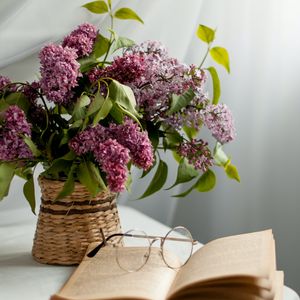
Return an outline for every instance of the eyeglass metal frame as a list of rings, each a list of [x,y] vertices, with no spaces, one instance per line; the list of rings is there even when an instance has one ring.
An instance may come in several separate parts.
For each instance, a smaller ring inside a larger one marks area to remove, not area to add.
[[[156,241],[160,241],[160,252],[164,262],[169,268],[174,269],[178,269],[185,265],[189,260],[192,254],[193,250],[193,246],[199,242],[192,238],[190,231],[186,228],[182,226],[176,226],[168,231],[165,236],[159,236],[147,235],[144,231],[138,230],[143,234],[131,234],[132,231],[137,231],[137,229],[133,229],[128,231],[124,233],[116,233],[105,237],[104,233],[102,229],[100,229],[103,241],[97,246],[93,249],[86,255],[89,257],[94,257],[98,253],[100,249],[107,245],[107,242],[111,239],[115,237],[119,237],[121,238],[126,237],[141,238],[148,239],[149,243],[148,252],[145,257],[146,259],[144,263],[138,269],[132,270],[128,270],[122,267],[118,259],[118,254],[116,257],[118,265],[124,270],[131,272],[137,271],[141,269],[147,262],[150,256],[152,246]],[[182,242],[190,242],[192,245],[189,255],[185,262],[179,267],[174,267],[169,264],[166,259],[164,255],[163,246],[167,240]],[[183,229],[189,234],[191,238],[186,238],[168,237],[169,233],[179,229]]]

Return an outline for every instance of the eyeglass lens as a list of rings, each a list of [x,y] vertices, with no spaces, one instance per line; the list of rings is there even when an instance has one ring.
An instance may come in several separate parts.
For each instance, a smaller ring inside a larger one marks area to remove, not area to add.
[[[116,248],[116,256],[117,262],[122,269],[127,271],[132,272],[136,271],[142,268],[146,263],[149,257],[150,253],[150,241],[147,236],[145,232],[138,230],[130,230],[125,233],[133,236],[125,236],[121,237],[123,246],[128,247],[136,247],[140,248],[136,252],[135,259],[133,260],[130,252],[124,251],[120,248]],[[131,260],[130,258],[131,255]]]
[[[190,232],[184,227],[178,226],[169,231],[163,241],[162,248],[163,259],[168,266],[175,269],[182,267],[188,261],[191,256],[193,247],[193,239]],[[174,259],[174,254],[177,258],[179,259]]]

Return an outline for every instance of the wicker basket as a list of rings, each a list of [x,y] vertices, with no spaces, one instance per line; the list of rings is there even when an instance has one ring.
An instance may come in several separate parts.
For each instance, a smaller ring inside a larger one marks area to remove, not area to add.
[[[50,180],[43,177],[39,177],[39,182],[42,194],[40,210],[34,240],[32,252],[33,258],[39,262],[48,264],[71,265],[80,263],[90,242],[102,241],[100,230],[101,227],[106,235],[116,232],[120,232],[120,223],[116,203],[116,194],[107,192],[103,192],[92,198],[84,186],[76,182],[74,192],[70,195],[61,200],[53,201],[58,193],[62,188],[64,181]]]

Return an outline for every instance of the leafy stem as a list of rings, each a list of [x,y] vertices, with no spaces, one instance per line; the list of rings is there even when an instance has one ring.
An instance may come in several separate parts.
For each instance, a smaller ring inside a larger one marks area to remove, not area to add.
[[[109,44],[108,48],[102,63],[102,66],[104,66],[104,64],[106,61],[112,45],[113,43],[113,30],[114,22],[114,18],[111,11],[111,7],[110,9],[110,11],[109,16],[110,14],[111,28],[110,35]]]
[[[200,70],[205,61],[208,55],[211,48],[211,43],[209,43],[207,49],[207,50],[199,66],[199,68]]]

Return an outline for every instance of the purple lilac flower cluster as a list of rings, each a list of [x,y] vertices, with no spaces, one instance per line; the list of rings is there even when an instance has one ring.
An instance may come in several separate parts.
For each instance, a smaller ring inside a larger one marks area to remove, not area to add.
[[[214,105],[210,104],[205,107],[201,112],[201,117],[205,125],[209,128],[213,135],[219,142],[223,144],[232,141],[235,137],[236,134],[232,114],[228,107],[224,104],[220,104]]]
[[[23,140],[22,135],[31,136],[31,125],[27,121],[24,113],[17,105],[12,105],[5,111],[4,118],[4,125],[0,129],[0,160],[6,161],[10,161],[15,159],[32,158],[32,153],[29,148]]]
[[[153,149],[147,133],[146,131],[141,131],[137,123],[134,123],[132,119],[126,118],[125,122],[121,125],[117,125],[111,122],[109,129],[110,133],[118,142],[124,146],[129,149],[132,160],[135,165],[145,170],[152,166],[154,160],[153,153]]]
[[[207,148],[208,144],[202,140],[197,140],[193,139],[189,142],[185,141],[186,142],[181,143],[178,149],[178,153],[183,157],[187,158],[189,163],[194,166],[195,169],[201,170],[205,173],[213,164],[213,158],[210,151],[208,147]]]
[[[89,79],[93,82],[102,77],[111,77],[131,87],[135,95],[140,112],[143,111],[146,119],[151,120],[155,119],[160,120],[177,128],[181,128],[184,125],[193,125],[198,129],[199,112],[195,107],[208,100],[202,90],[205,79],[204,71],[200,71],[193,66],[188,66],[179,62],[178,60],[169,56],[167,50],[158,42],[152,41],[148,41],[127,50],[122,56],[115,59],[112,65],[102,69],[94,69],[90,74]],[[172,116],[166,116],[165,112],[170,108],[170,98],[173,93],[179,95],[185,92],[190,88],[194,90],[195,96],[191,102],[189,107]]]
[[[88,23],[84,23],[79,26],[67,36],[64,39],[62,45],[63,47],[67,47],[72,48],[76,51],[77,55],[79,58],[87,55],[91,53],[93,49],[93,46],[95,42],[98,32],[97,28],[93,25]]]
[[[77,155],[81,155],[92,152],[96,160],[102,169],[107,175],[107,179],[110,190],[114,192],[119,192],[124,190],[127,177],[127,164],[131,158],[134,164],[146,170],[153,164],[153,152],[151,143],[146,132],[141,132],[139,126],[130,119],[126,119],[124,124],[118,125],[113,123],[107,128],[99,124],[94,127],[89,127],[77,135],[69,142],[69,146]]]
[[[40,83],[35,81],[30,84],[28,83],[22,87],[22,91],[23,93],[27,98],[30,102],[30,108],[29,106],[28,116],[31,122],[33,122],[39,124],[43,124],[45,120],[45,111],[42,105],[37,103],[37,99],[39,95]]]
[[[95,68],[89,73],[89,80],[92,82],[104,77],[113,78],[120,82],[124,84],[128,84],[136,81],[140,79],[143,75],[146,69],[145,60],[142,56],[137,55],[133,54],[128,54],[123,56],[114,58],[112,65],[109,66],[103,69]]]
[[[89,127],[83,131],[79,133],[73,138],[69,141],[69,146],[77,155],[81,155],[85,154],[89,152],[94,152],[96,147],[98,143],[101,143],[107,139],[108,139],[108,133],[107,128],[106,128],[99,124],[98,124],[94,127]]]
[[[67,47],[63,47],[59,45],[50,44],[42,49],[39,56],[41,63],[41,67],[40,69],[42,78],[40,79],[41,88],[49,100],[54,102],[58,104],[68,104],[72,98],[72,94],[71,89],[77,86],[77,77],[80,76],[79,67],[80,69],[80,64],[76,61],[77,57],[76,51],[74,49]]]
[[[11,84],[11,80],[7,77],[2,75],[0,75],[0,91],[4,90],[5,87],[9,84]],[[11,86],[7,87],[7,90],[12,92],[16,91],[16,86],[14,85],[9,85]]]
[[[107,175],[106,177],[109,187],[112,192],[120,192],[125,189],[125,185],[127,178],[127,164],[130,159],[129,154],[129,150],[113,139],[109,139],[101,143],[99,143],[94,150],[94,154],[95,158],[103,170]]]
[[[92,52],[93,48],[98,32],[97,28],[91,24],[85,23],[80,26],[64,39],[62,45],[51,44],[43,48],[40,54],[41,67],[40,69],[42,78],[40,79],[41,88],[49,100],[59,104],[68,105],[72,100],[73,94],[71,90],[78,85],[77,80],[78,77],[83,76],[80,72],[80,64],[75,60]]]

